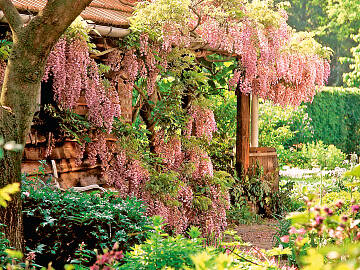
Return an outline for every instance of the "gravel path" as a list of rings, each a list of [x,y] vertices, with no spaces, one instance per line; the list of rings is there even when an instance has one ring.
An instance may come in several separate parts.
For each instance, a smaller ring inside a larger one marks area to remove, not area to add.
[[[273,237],[276,232],[276,228],[277,220],[269,220],[262,224],[239,225],[237,225],[234,229],[242,239],[245,242],[252,244],[252,246],[261,249],[272,249],[273,245]]]

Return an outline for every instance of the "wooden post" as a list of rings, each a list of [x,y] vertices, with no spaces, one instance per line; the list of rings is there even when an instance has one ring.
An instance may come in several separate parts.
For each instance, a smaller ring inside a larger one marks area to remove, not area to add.
[[[251,111],[251,146],[254,147],[258,147],[259,128],[258,127],[258,115],[259,111],[258,96],[254,94],[252,94]]]
[[[245,173],[246,173],[249,167],[249,162],[250,146],[249,142],[250,122],[250,95],[242,94],[238,88],[237,90],[237,123],[236,146],[236,168],[238,176],[241,177]]]

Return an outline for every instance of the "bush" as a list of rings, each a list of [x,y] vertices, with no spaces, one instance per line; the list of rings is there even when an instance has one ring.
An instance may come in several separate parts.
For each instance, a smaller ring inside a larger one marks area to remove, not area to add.
[[[360,90],[355,88],[351,89],[335,88],[327,88],[326,90],[316,95],[312,103],[307,105],[306,111],[311,119],[311,126],[313,130],[313,140],[320,140],[324,142],[324,144],[333,144],[344,152],[349,154],[355,152],[358,154],[360,153]]]
[[[219,171],[225,171],[231,174],[233,174],[235,169],[235,155],[234,151],[235,143],[235,139],[229,138],[223,138],[219,136],[215,136],[211,142],[210,141],[209,151],[212,163],[213,163],[214,169],[214,170]]]
[[[230,191],[231,207],[227,212],[227,217],[234,222],[239,223],[248,223],[259,222],[261,216],[272,217],[275,215],[281,215],[287,212],[295,206],[290,196],[294,186],[293,182],[290,182],[282,186],[277,190],[274,189],[274,180],[271,175],[265,175],[262,168],[260,168],[257,164],[249,169],[248,174],[243,178],[235,177],[235,181]]]
[[[273,105],[270,101],[260,103],[259,109],[259,145],[266,147],[274,147],[278,150],[284,149],[288,149],[295,145],[312,141],[312,133],[311,120],[306,111],[306,106],[301,106],[296,109],[289,107],[284,109],[283,107]]]
[[[168,268],[175,269],[182,269],[185,267],[192,267],[193,263],[190,257],[203,250],[204,250],[204,240],[200,238],[201,232],[196,227],[192,227],[188,233],[191,239],[186,238],[182,235],[172,236],[166,235],[162,229],[162,219],[159,217],[154,217],[154,225],[155,231],[149,234],[149,236],[146,242],[140,245],[135,246],[131,252],[126,253],[124,260],[124,264],[120,266],[120,264],[114,265],[112,267],[117,269],[136,270],[151,270]]]
[[[317,167],[331,169],[331,170],[337,167],[343,167],[346,156],[340,149],[338,149],[333,145],[324,145],[323,141],[318,141],[320,142],[314,143],[314,142],[303,145],[299,153],[302,158],[302,162],[297,164],[294,162],[292,162],[302,168],[310,168]]]
[[[360,192],[356,191],[352,192],[345,191],[342,191],[338,192],[331,192],[326,194],[322,199],[323,204],[328,205],[331,207],[335,207],[338,201],[342,200],[343,201],[343,205],[339,210],[338,208],[338,213],[350,214],[351,210],[351,201],[353,201],[360,202]]]
[[[144,214],[145,209],[142,203],[135,198],[119,199],[114,193],[94,194],[78,193],[71,190],[61,191],[45,184],[36,184],[25,181],[23,187],[24,236],[26,240],[26,247],[36,253],[36,264],[47,265],[51,260],[56,269],[70,262],[70,258],[75,258],[77,254],[87,254],[87,263],[93,263],[95,259],[94,249],[102,250],[111,248],[115,242],[119,243],[120,249],[126,251],[133,245],[142,241],[149,224],[149,220]]]

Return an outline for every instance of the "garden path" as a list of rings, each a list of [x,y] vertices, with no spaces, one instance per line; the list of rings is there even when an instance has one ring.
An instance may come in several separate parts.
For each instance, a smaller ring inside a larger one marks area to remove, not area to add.
[[[276,228],[277,222],[276,220],[267,220],[262,224],[253,224],[241,225],[237,225],[234,229],[242,239],[245,242],[251,243],[253,247],[260,249],[272,249],[273,245],[273,237],[276,232]]]

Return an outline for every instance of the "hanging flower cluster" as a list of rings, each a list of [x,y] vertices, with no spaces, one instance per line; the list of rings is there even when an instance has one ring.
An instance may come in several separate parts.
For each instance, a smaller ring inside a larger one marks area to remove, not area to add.
[[[139,48],[137,51],[135,48],[127,50],[123,55],[119,51],[115,51],[109,54],[106,62],[118,75],[117,79],[121,79],[124,80],[125,86],[128,91],[132,93],[133,88],[136,80],[139,77],[146,79],[147,89],[147,93],[150,97],[154,92],[157,78],[159,75],[161,70],[166,70],[167,66],[167,62],[166,58],[168,51],[162,51],[161,44],[154,42],[150,42],[148,35],[142,34],[139,38]]]
[[[313,39],[312,36],[301,33],[297,34],[287,25],[287,14],[283,9],[276,10],[271,6],[270,1],[252,1],[218,0],[200,1],[152,0],[139,6],[133,19],[133,30],[148,33],[155,39],[163,40],[163,50],[165,51],[174,46],[188,47],[192,50],[206,50],[221,54],[229,55],[237,58],[239,66],[229,83],[229,87],[233,89],[238,85],[240,91],[247,94],[253,93],[265,99],[269,99],[282,106],[290,105],[297,106],[302,102],[311,101],[316,92],[318,86],[322,86],[326,83],[330,73],[330,66],[327,59],[330,53]],[[167,13],[174,8],[180,13],[174,16]],[[161,17],[161,22],[157,19]]]
[[[196,136],[197,137],[203,137],[203,136],[209,141],[211,141],[213,132],[217,131],[217,127],[213,111],[211,109],[202,107],[198,105],[195,105],[191,106],[188,112],[190,116],[189,120],[186,127],[186,133],[188,137],[192,135]]]
[[[88,120],[97,127],[105,127],[110,134],[114,117],[120,116],[120,108],[117,93],[114,89],[105,89],[101,79],[97,65],[94,60],[90,58],[88,46],[85,40],[78,38],[67,39],[64,37],[59,40],[50,54],[48,59],[43,81],[48,81],[51,76],[55,101],[65,109],[73,109],[76,105],[81,95],[84,95],[89,109]]]
[[[127,156],[125,151],[119,150],[116,153],[110,160],[110,166],[106,173],[107,183],[116,188],[120,196],[124,197],[131,196],[135,196],[144,202],[147,207],[147,215],[151,216],[156,215],[162,216],[170,228],[177,233],[183,233],[190,225],[200,226],[207,229],[203,232],[205,236],[211,234],[219,236],[225,229],[227,225],[226,220],[226,211],[229,207],[229,192],[223,191],[219,185],[212,183],[213,171],[212,163],[207,153],[199,148],[184,153],[170,150],[161,153],[165,161],[175,160],[175,156],[182,155],[181,164],[177,166],[170,162],[164,164],[169,171],[174,170],[179,173],[179,180],[171,184],[179,187],[175,197],[169,194],[156,194],[151,193],[147,186],[150,180],[150,174],[140,161]],[[205,201],[206,209],[197,207],[195,201],[196,199],[194,194],[201,187],[208,187],[209,191],[202,195],[202,200]],[[175,148],[179,148],[179,139],[176,137],[169,140],[161,149],[172,148],[175,144]],[[193,173],[191,175],[183,174],[186,164],[191,164]]]
[[[172,170],[178,170],[183,162],[184,158],[184,155],[182,151],[182,147],[181,142],[179,138],[175,136],[171,137],[169,141],[165,142],[164,136],[165,138],[165,136],[164,132],[160,131],[156,133],[155,140],[155,152],[160,156],[158,157],[162,158],[163,163],[167,169]]]

